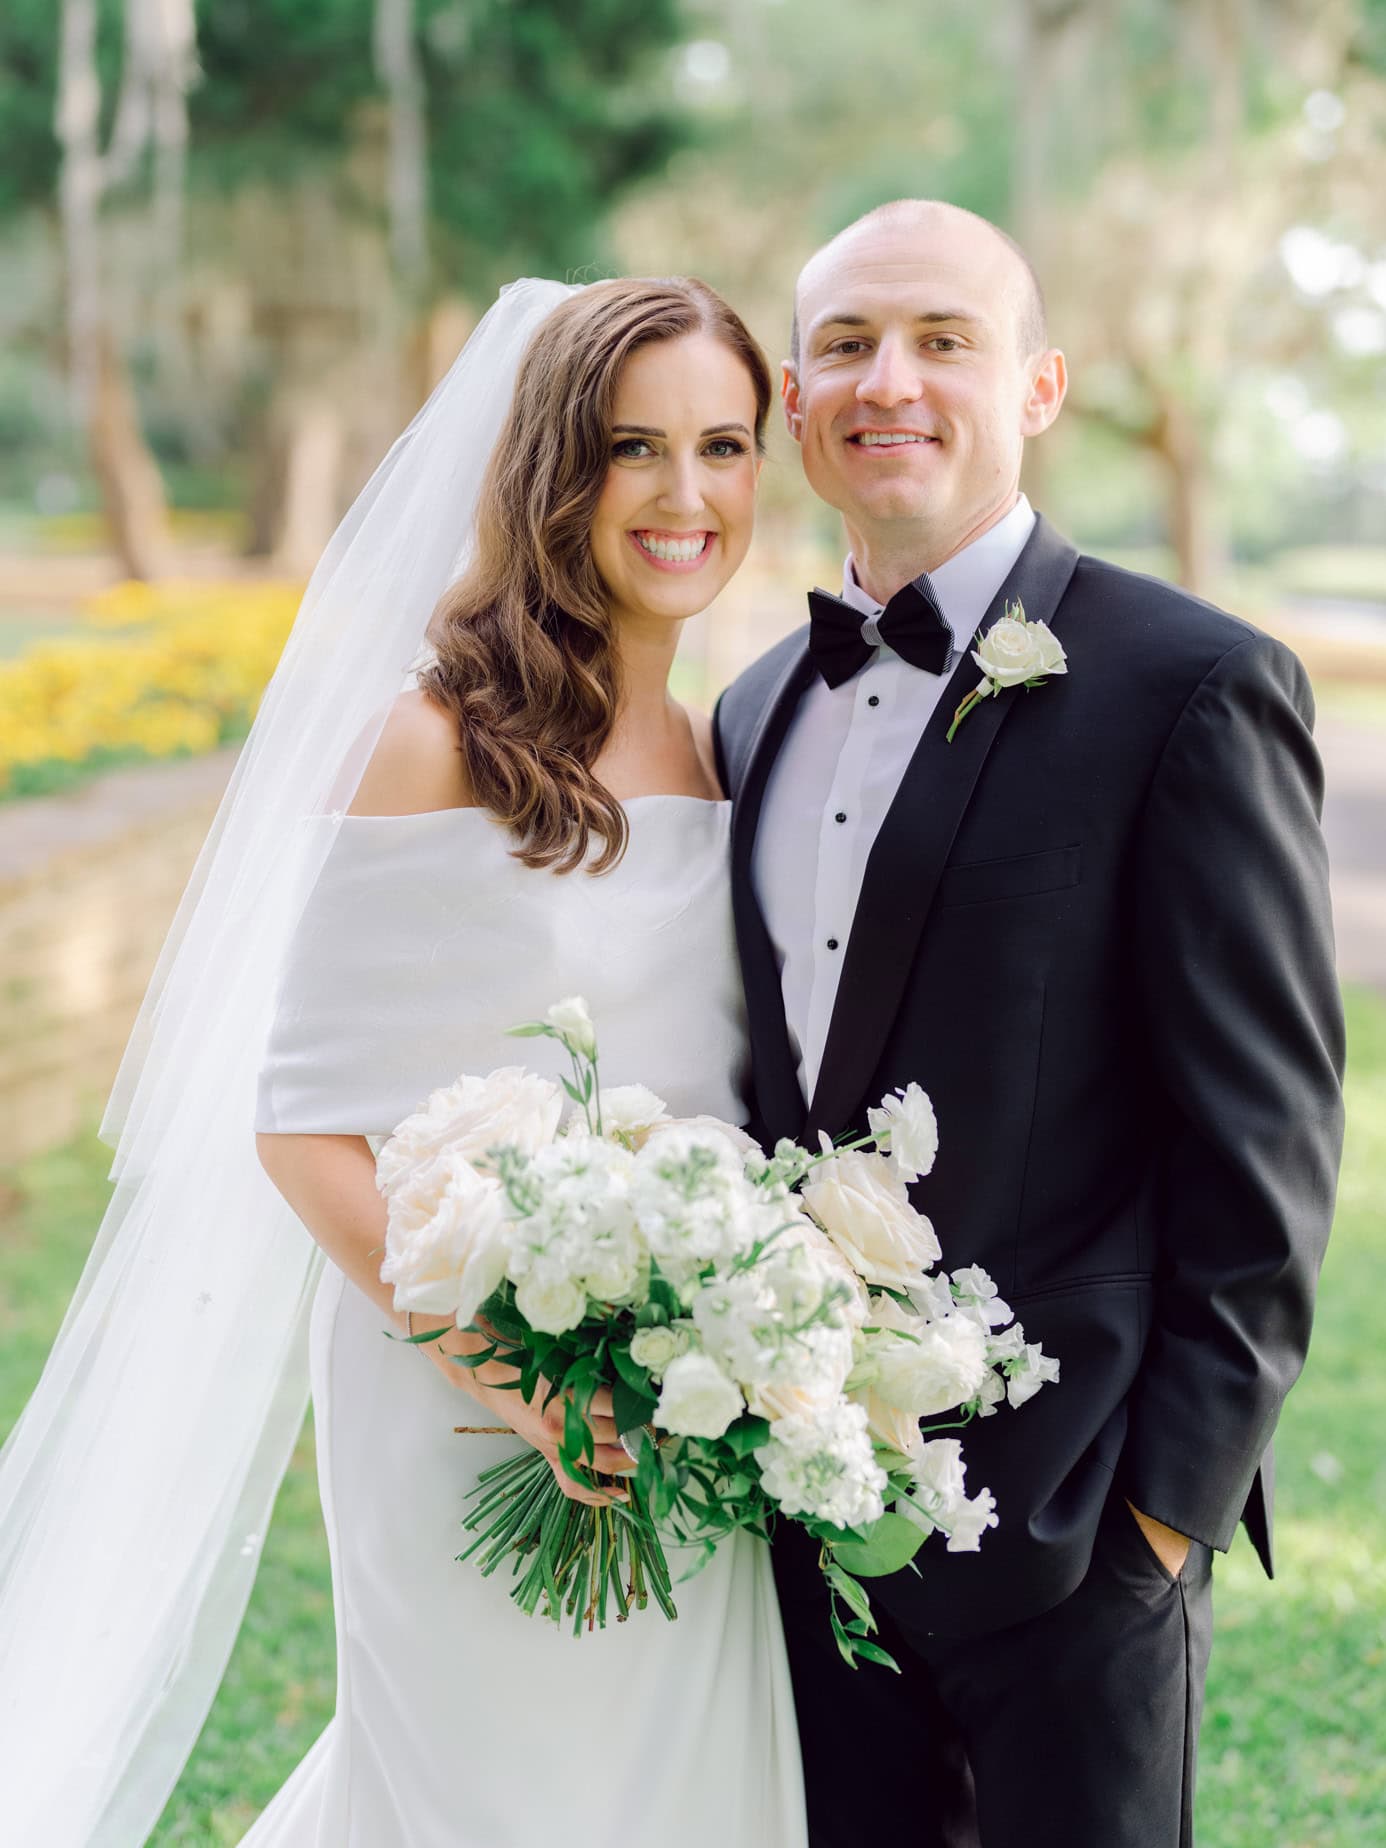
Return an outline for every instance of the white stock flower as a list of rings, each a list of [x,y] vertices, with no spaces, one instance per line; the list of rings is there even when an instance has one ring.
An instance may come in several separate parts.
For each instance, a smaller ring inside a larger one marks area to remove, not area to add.
[[[847,1150],[812,1170],[800,1198],[860,1276],[874,1285],[907,1290],[941,1254],[931,1222],[911,1206],[904,1184],[884,1157]]]
[[[691,1333],[687,1324],[677,1323],[643,1328],[636,1331],[631,1340],[629,1353],[636,1364],[645,1368],[656,1378],[660,1377],[674,1359],[689,1351]]]
[[[880,1107],[868,1109],[868,1125],[879,1149],[888,1153],[893,1167],[905,1182],[912,1183],[931,1172],[938,1152],[939,1138],[936,1116],[930,1099],[917,1083],[911,1082],[906,1088],[883,1098]]]
[[[393,1285],[395,1310],[455,1315],[464,1327],[504,1277],[503,1198],[497,1180],[481,1174],[459,1154],[449,1151],[426,1166],[414,1169],[388,1196],[385,1254],[380,1273],[383,1282]]]
[[[581,1056],[590,1058],[595,1054],[597,1045],[595,1029],[585,1000],[578,995],[558,1001],[546,1011],[545,1020],[558,1034],[569,1049]]]
[[[1016,605],[1018,614],[1008,614],[991,627],[972,654],[972,659],[991,684],[989,689],[1014,687],[1034,678],[1066,673],[1066,657],[1061,644],[1045,624],[1026,620]]]
[[[621,1138],[638,1147],[649,1130],[670,1120],[665,1102],[640,1083],[600,1090],[599,1097],[602,1131],[605,1136]]]
[[[707,1264],[722,1264],[749,1251],[755,1240],[760,1201],[731,1142],[713,1130],[669,1124],[655,1128],[633,1160],[630,1189],[633,1208],[642,1233],[666,1277],[680,1290],[689,1285]]]
[[[527,1168],[523,1182],[536,1196],[533,1210],[512,1215],[508,1228],[509,1274],[517,1284],[533,1279],[527,1298],[547,1305],[539,1311],[548,1318],[571,1313],[574,1285],[603,1302],[643,1300],[648,1254],[636,1224],[628,1190],[634,1158],[621,1146],[587,1135],[569,1135],[539,1151]]]
[[[582,1284],[574,1279],[538,1270],[530,1273],[516,1286],[515,1305],[535,1331],[559,1336],[577,1326],[586,1314],[587,1293]]]
[[[772,1422],[768,1439],[755,1452],[766,1494],[788,1515],[805,1514],[845,1528],[862,1527],[882,1515],[887,1477],[874,1458],[865,1412],[856,1405],[840,1400],[830,1407],[805,1413],[793,1413]]]
[[[1057,1382],[1060,1376],[1060,1365],[1057,1359],[1045,1355],[1039,1345],[1026,1343],[1017,1361],[1011,1361],[1007,1367],[1006,1395],[1012,1408],[1017,1408],[1028,1402],[1046,1383]]]
[[[422,1108],[402,1121],[377,1155],[377,1187],[385,1194],[447,1147],[476,1165],[483,1164],[487,1149],[510,1144],[530,1154],[553,1140],[563,1108],[560,1087],[520,1067],[502,1067],[483,1077],[464,1074],[453,1085],[433,1091]]]
[[[665,1372],[660,1397],[653,1419],[658,1426],[678,1436],[719,1438],[744,1409],[743,1395],[712,1357],[694,1351],[672,1358]]]

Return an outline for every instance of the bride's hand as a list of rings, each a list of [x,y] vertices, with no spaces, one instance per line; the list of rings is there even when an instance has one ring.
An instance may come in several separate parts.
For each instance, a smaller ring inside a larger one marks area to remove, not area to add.
[[[525,1400],[517,1390],[503,1386],[504,1381],[517,1379],[520,1370],[506,1363],[490,1360],[478,1368],[462,1368],[452,1356],[478,1352],[483,1340],[458,1330],[448,1317],[415,1314],[411,1319],[415,1335],[437,1328],[447,1330],[437,1341],[421,1344],[424,1352],[452,1386],[467,1390],[519,1436],[545,1455],[563,1492],[570,1498],[594,1506],[603,1506],[615,1499],[626,1500],[625,1490],[585,1489],[570,1477],[557,1452],[564,1428],[564,1396],[557,1397],[544,1406],[550,1383],[543,1380],[533,1400]],[[583,1467],[605,1476],[631,1471],[635,1466],[621,1443],[610,1390],[600,1387],[593,1395],[588,1418],[596,1450],[592,1461]]]

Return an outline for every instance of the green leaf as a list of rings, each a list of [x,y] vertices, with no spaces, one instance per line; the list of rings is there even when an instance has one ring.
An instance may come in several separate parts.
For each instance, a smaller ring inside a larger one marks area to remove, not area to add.
[[[876,1644],[861,1638],[851,1638],[850,1646],[854,1653],[866,1660],[880,1665],[898,1674],[901,1672],[899,1666],[886,1650]]]
[[[823,1566],[824,1574],[834,1592],[841,1596],[856,1616],[872,1630],[876,1627],[871,1611],[869,1599],[865,1591],[851,1576],[830,1561]]]
[[[648,1370],[632,1359],[628,1346],[612,1344],[610,1348],[610,1357],[617,1373],[631,1388],[645,1396],[652,1396],[653,1391],[651,1377]]]
[[[722,1441],[726,1443],[738,1459],[744,1458],[764,1443],[769,1435],[770,1425],[767,1419],[747,1413],[735,1421],[724,1433]]]
[[[553,1030],[547,1023],[534,1022],[515,1026],[506,1030],[507,1035],[513,1037],[530,1037],[553,1036]]]
[[[849,1573],[862,1577],[886,1576],[902,1569],[911,1561],[926,1537],[920,1529],[905,1516],[888,1512],[864,1530],[864,1539],[844,1541],[831,1547],[832,1557]]]
[[[623,1432],[636,1430],[650,1422],[657,1407],[657,1400],[649,1394],[633,1388],[623,1377],[613,1384],[613,1416],[619,1430]]]

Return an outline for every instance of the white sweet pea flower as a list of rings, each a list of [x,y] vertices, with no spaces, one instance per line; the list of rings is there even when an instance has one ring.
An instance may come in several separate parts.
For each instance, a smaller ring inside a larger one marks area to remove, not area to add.
[[[672,1358],[665,1372],[660,1396],[653,1423],[678,1436],[719,1438],[745,1408],[741,1391],[710,1356],[694,1351]]]
[[[984,1531],[999,1524],[995,1499],[990,1490],[984,1488],[972,1499],[963,1501],[953,1509],[946,1548],[949,1553],[980,1551],[981,1536]]]
[[[1000,1404],[1006,1402],[1006,1383],[1001,1374],[989,1367],[976,1396],[978,1418],[993,1415]]]
[[[582,997],[574,996],[558,1001],[546,1011],[545,1019],[571,1051],[581,1057],[591,1058],[595,1055],[597,1046],[595,1029],[586,1002]]]
[[[1006,1395],[1012,1408],[1017,1408],[1029,1401],[1045,1383],[1057,1382],[1061,1373],[1058,1360],[1044,1354],[1039,1345],[1026,1343],[1019,1359],[1007,1363]]]
[[[893,1167],[904,1181],[911,1184],[932,1171],[938,1151],[939,1137],[936,1116],[930,1099],[917,1083],[911,1082],[905,1089],[883,1098],[880,1107],[868,1109],[868,1124],[879,1151],[889,1154]]]
[[[959,1307],[973,1311],[984,1327],[997,1327],[1011,1320],[1012,1310],[998,1295],[997,1286],[984,1268],[974,1265],[955,1270],[952,1274],[952,1294]]]
[[[405,1118],[381,1148],[376,1163],[377,1187],[387,1195],[412,1172],[447,1148],[477,1166],[486,1166],[486,1150],[509,1144],[531,1154],[554,1139],[562,1111],[562,1095],[558,1086],[520,1067],[502,1067],[484,1077],[463,1075],[453,1085],[434,1090],[420,1110]]]
[[[380,1271],[382,1281],[393,1286],[395,1309],[456,1316],[461,1327],[469,1324],[481,1303],[498,1287],[505,1274],[503,1198],[497,1180],[481,1174],[457,1152],[449,1151],[426,1166],[414,1169],[388,1196],[385,1256]]]
[[[862,1278],[877,1286],[907,1290],[942,1253],[930,1221],[911,1206],[902,1180],[884,1157],[846,1150],[812,1170],[801,1196],[805,1206]]]

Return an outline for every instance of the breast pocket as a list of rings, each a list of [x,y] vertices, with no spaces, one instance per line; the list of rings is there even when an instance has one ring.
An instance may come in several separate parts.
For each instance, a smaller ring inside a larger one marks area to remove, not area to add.
[[[1081,846],[1076,845],[947,867],[941,877],[937,902],[940,907],[956,907],[1028,897],[1077,885],[1081,875]]]

